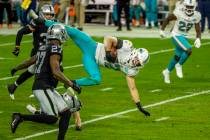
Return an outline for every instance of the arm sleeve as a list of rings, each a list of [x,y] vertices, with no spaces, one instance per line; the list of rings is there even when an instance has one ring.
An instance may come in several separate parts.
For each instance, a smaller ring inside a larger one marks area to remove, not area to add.
[[[21,28],[18,32],[16,36],[16,46],[20,46],[20,45],[23,35],[28,34],[32,32],[28,26],[24,26],[26,27]]]

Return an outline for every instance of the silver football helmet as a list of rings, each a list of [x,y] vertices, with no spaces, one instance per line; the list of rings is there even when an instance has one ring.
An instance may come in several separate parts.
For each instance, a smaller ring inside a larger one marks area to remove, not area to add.
[[[68,36],[64,26],[60,24],[53,24],[55,25],[51,25],[48,29],[47,34],[47,40],[51,40],[54,39],[59,40],[61,44],[65,42],[66,42],[66,41],[68,38]]]
[[[65,92],[62,96],[63,98],[70,110],[70,112],[75,112],[80,110],[82,106],[82,104],[79,99],[78,99],[76,95],[72,96],[74,95],[71,95],[67,92]]]
[[[193,15],[196,8],[197,4],[196,0],[184,0],[183,2],[184,6],[185,14],[189,16],[192,16]]]
[[[41,18],[46,19],[46,16],[49,15],[50,15],[53,20],[55,14],[54,9],[54,7],[53,6],[49,4],[46,4],[42,6],[40,10],[39,15]]]
[[[149,55],[149,51],[148,53],[147,49],[143,48],[139,48],[137,49],[133,49],[130,56],[129,61],[130,66],[134,68],[141,68],[147,63],[148,63],[150,57]]]

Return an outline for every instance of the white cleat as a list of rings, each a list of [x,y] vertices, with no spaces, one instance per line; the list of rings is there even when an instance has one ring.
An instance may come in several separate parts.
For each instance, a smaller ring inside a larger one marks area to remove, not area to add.
[[[9,94],[11,99],[14,100],[15,100],[14,94]]]
[[[26,106],[26,107],[28,111],[32,113],[33,114],[37,111],[36,108],[29,104]]]
[[[169,69],[166,69],[162,71],[162,73],[164,77],[164,81],[166,84],[170,84],[170,74],[169,76],[170,72],[167,70]]]
[[[175,66],[177,77],[182,78],[183,78],[182,65],[181,66],[178,62]]]

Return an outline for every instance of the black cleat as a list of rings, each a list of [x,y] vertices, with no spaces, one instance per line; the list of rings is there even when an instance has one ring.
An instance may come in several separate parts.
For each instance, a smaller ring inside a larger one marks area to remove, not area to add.
[[[15,98],[14,97],[14,93],[17,87],[15,84],[8,84],[7,87],[8,91],[10,95],[10,97],[13,101]]]
[[[82,127],[77,125],[75,127],[76,132],[77,131],[82,131]]]
[[[12,117],[11,128],[12,133],[15,133],[16,129],[18,126],[23,120],[21,117],[21,114],[19,113],[13,113]]]

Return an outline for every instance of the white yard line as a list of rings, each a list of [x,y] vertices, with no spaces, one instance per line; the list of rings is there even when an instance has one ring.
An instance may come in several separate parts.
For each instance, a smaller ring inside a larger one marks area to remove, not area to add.
[[[100,89],[100,91],[108,91],[114,89],[110,87],[106,88]]]
[[[82,67],[84,65],[82,64],[77,64],[79,65],[68,66],[64,67],[64,69],[68,69],[73,68]]]
[[[157,106],[158,106],[172,102],[179,101],[177,100],[182,100],[188,98],[201,95],[205,94],[210,93],[210,90],[204,90],[206,91],[197,92],[190,95],[181,96],[174,98],[166,100],[152,104],[144,106],[144,108],[151,108]],[[116,113],[108,115],[101,117],[96,118],[91,120],[88,120],[82,123],[82,125],[84,125],[92,123],[103,120],[111,118],[125,114],[132,112],[137,111],[137,108],[133,108],[135,109],[132,109]],[[26,136],[14,139],[15,140],[24,140],[40,136],[44,135],[58,131],[58,129],[52,129],[52,130],[41,132]],[[74,126],[75,125],[70,125],[69,129],[70,128]]]
[[[11,46],[9,45],[15,46],[15,42],[11,43],[6,43],[0,44],[0,48],[2,46]],[[22,43],[29,43],[33,41],[31,40],[27,40],[25,41],[20,42]]]
[[[8,58],[0,57],[0,60],[11,60],[15,58]]]
[[[149,54],[151,55],[163,53],[172,51],[175,49],[168,49],[164,50],[152,52]],[[74,68],[81,67],[84,65],[82,64],[77,64],[79,65],[67,66],[63,68],[65,69],[69,69]],[[0,82],[1,80],[2,79],[7,80],[7,78],[9,79],[16,78],[14,77],[8,77],[10,78],[7,77],[2,77],[4,78],[0,78]],[[210,43],[210,42],[205,42],[207,43],[203,43],[202,46],[209,45]]]
[[[156,122],[163,121],[169,119],[169,117],[162,117],[160,118],[155,120]]]
[[[19,75],[15,75],[17,76],[10,77],[6,77],[0,78],[0,81],[11,79],[19,77]]]
[[[163,90],[161,89],[156,89],[148,91],[154,93],[155,92],[159,92]]]

